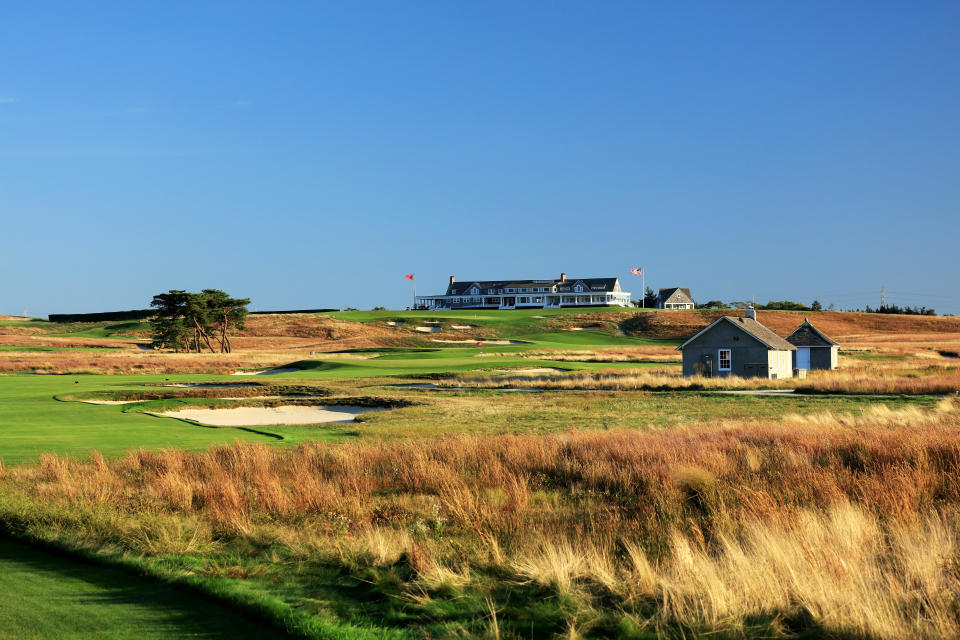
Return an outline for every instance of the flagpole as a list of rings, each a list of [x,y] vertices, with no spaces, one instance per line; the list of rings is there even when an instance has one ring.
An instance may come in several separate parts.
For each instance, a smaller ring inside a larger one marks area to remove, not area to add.
[[[413,305],[412,309],[416,310],[416,286],[415,273],[413,279],[412,277],[413,285]]]
[[[646,309],[645,308],[646,293],[645,280],[645,268],[641,267],[642,287],[642,308]]]

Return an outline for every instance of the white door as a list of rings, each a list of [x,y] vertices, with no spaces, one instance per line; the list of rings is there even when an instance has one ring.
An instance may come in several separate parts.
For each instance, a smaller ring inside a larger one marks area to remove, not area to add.
[[[796,352],[797,360],[796,368],[808,370],[810,369],[810,348],[798,347]]]

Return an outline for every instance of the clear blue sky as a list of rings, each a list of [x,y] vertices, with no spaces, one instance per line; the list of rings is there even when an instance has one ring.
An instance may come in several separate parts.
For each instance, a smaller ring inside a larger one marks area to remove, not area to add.
[[[617,275],[636,296],[641,284],[628,268],[643,265],[652,287],[689,286],[697,300],[792,299],[849,307],[877,303],[883,285],[890,301],[960,314],[960,2],[510,2],[49,2],[3,3],[0,41],[0,313],[84,312],[144,307],[160,290],[216,287],[251,299],[258,308],[405,306],[411,299],[404,273],[416,272],[419,293],[441,292],[450,273],[461,279]]]

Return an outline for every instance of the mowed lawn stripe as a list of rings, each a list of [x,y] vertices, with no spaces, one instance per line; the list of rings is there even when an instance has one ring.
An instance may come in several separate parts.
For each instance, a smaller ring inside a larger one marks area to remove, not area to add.
[[[231,608],[192,592],[178,589],[166,584],[137,576],[117,568],[88,564],[30,548],[18,543],[0,539],[0,636],[7,640],[60,639],[113,639],[164,640],[172,638],[230,639],[245,638],[286,638],[284,634]]]

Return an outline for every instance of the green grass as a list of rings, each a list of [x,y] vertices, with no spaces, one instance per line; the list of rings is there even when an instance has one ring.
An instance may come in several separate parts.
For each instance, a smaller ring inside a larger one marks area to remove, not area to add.
[[[62,639],[111,639],[166,640],[170,638],[228,639],[233,638],[279,638],[287,636],[224,605],[190,592],[116,568],[84,563],[28,547],[22,544],[0,539],[0,636],[7,640]]]
[[[121,333],[128,333],[136,331],[150,331],[151,327],[150,322],[134,321],[124,321],[122,322],[100,323],[78,323],[52,324],[53,332],[47,335],[58,337],[76,337],[122,339],[131,340],[131,335],[117,335]]]
[[[150,322],[137,321],[74,323],[54,323],[40,319],[32,319],[28,320],[6,320],[0,321],[0,327],[40,329],[39,335],[57,337],[73,337],[131,339],[130,335],[119,335],[117,334],[138,331],[149,331],[151,327]]]
[[[0,458],[6,465],[35,460],[43,451],[83,456],[95,449],[108,456],[115,456],[133,448],[203,450],[213,444],[238,441],[275,442],[277,438],[239,428],[211,428],[192,425],[183,421],[123,411],[124,405],[95,405],[76,402],[58,401],[55,396],[68,393],[107,390],[135,389],[142,384],[170,381],[191,381],[210,380],[211,376],[82,376],[0,376]],[[283,427],[268,430],[290,442],[313,439],[319,434],[315,429],[303,427]]]
[[[434,374],[473,372],[508,369],[519,369],[547,367],[570,371],[598,369],[632,369],[650,367],[677,366],[672,364],[625,362],[610,363],[576,362],[561,362],[548,360],[505,356],[501,357],[475,357],[482,349],[476,348],[472,350],[460,349],[447,349],[437,352],[413,353],[388,353],[376,358],[363,360],[329,359],[303,360],[286,365],[300,369],[295,373],[284,373],[277,376],[301,378],[346,378],[380,376],[412,376]],[[512,353],[512,351],[502,351],[498,346],[489,350],[496,353]]]
[[[565,316],[591,314],[605,314],[620,315],[632,313],[642,313],[643,309],[615,307],[583,307],[581,308],[496,310],[465,310],[431,311],[424,310],[410,311],[387,310],[383,311],[344,311],[319,315],[328,315],[338,319],[356,322],[384,322],[394,320],[412,321],[437,320],[484,326],[495,326],[524,327],[537,326],[542,318],[561,318]]]

